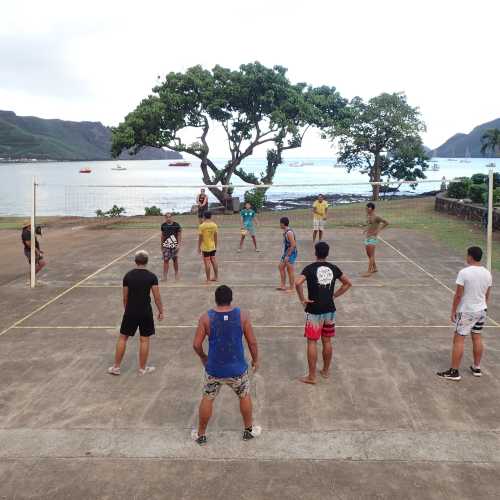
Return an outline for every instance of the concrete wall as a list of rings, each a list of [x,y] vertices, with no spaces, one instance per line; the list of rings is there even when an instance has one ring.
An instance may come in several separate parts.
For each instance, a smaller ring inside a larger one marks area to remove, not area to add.
[[[486,208],[481,205],[463,202],[456,199],[446,197],[444,193],[441,193],[435,196],[435,211],[443,212],[463,218],[463,219],[475,221],[481,223],[483,217],[486,212]],[[494,208],[493,215],[493,226],[494,230],[500,230],[500,211],[498,208]]]

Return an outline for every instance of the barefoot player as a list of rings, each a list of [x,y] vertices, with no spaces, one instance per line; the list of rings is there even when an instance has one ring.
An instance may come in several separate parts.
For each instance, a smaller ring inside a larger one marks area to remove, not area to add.
[[[332,358],[332,339],[335,335],[335,324],[336,310],[334,299],[344,294],[352,285],[348,277],[335,265],[326,261],[329,253],[329,245],[325,242],[318,242],[315,246],[316,262],[305,267],[301,274],[296,279],[296,289],[300,302],[304,305],[306,314],[305,336],[307,340],[307,356],[309,369],[308,374],[300,379],[303,383],[316,384],[317,342],[321,337],[323,349],[322,351],[323,367],[319,373],[325,378],[330,376],[330,366]],[[304,299],[303,286],[304,282],[307,282],[308,298]],[[335,293],[335,283],[337,279],[343,284]]]
[[[244,241],[247,234],[251,236],[254,246],[256,252],[259,252],[257,245],[255,225],[257,224],[256,213],[249,202],[246,202],[244,208],[240,211],[241,221],[241,236],[240,243],[238,251],[241,252],[242,250]]]
[[[319,236],[319,241],[322,241],[327,218],[327,214],[329,205],[322,194],[319,194],[317,200],[313,204],[313,246],[316,241],[316,237]]]
[[[161,226],[161,244],[163,259],[163,278],[166,282],[168,275],[170,259],[173,261],[174,272],[176,282],[179,278],[179,257],[178,259],[182,238],[182,229],[179,223],[174,221],[171,213],[165,213],[165,221]]]
[[[293,230],[289,228],[289,219],[283,216],[280,220],[280,228],[282,229],[284,238],[283,247],[283,254],[279,265],[280,279],[280,285],[277,290],[282,291],[293,292],[295,279],[294,272],[294,267],[298,254],[295,234]],[[288,289],[286,286],[286,273],[288,275],[290,286]]]
[[[378,236],[382,230],[388,226],[388,222],[375,213],[375,207],[374,203],[370,202],[366,205],[367,221],[367,226],[364,231],[365,237],[364,243],[368,260],[368,271],[361,276],[368,277],[377,272],[378,272],[375,259],[375,251],[378,240]]]
[[[21,237],[23,245],[24,254],[27,259],[29,264],[31,264],[31,246],[32,242],[31,227],[31,223],[26,223],[23,227]],[[42,229],[38,228],[39,232],[35,231],[35,272],[36,274],[44,268],[46,264],[44,259],[44,255],[40,248],[40,245],[36,234],[41,234],[41,230]]]
[[[216,259],[216,255],[218,236],[217,234],[218,228],[217,224],[212,221],[212,213],[208,211],[204,213],[204,222],[199,227],[198,252],[202,254],[206,276],[206,282],[214,281],[214,282],[218,281],[218,265]],[[213,269],[213,277],[211,277],[211,269]]]

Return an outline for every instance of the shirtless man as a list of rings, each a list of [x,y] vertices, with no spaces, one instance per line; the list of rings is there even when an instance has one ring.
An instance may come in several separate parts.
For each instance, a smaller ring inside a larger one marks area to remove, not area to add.
[[[378,272],[375,259],[375,251],[378,240],[378,236],[381,231],[387,227],[389,223],[375,213],[375,203],[370,202],[366,205],[367,219],[367,228],[364,230],[365,238],[364,242],[368,259],[368,271],[361,276],[368,277],[377,272]]]

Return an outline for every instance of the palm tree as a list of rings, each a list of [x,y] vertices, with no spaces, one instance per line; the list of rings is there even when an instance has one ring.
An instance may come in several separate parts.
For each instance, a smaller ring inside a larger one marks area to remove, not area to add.
[[[483,155],[489,151],[491,151],[495,156],[500,150],[500,129],[497,128],[487,129],[480,139],[482,144],[481,148],[481,152]]]

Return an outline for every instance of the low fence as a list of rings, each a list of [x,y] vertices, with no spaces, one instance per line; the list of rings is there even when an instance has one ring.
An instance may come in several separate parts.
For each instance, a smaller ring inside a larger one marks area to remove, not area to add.
[[[441,193],[435,196],[435,211],[444,212],[459,217],[463,219],[477,222],[481,224],[486,224],[486,220],[487,208],[480,205],[462,201],[455,199],[446,197],[444,193]],[[500,230],[500,210],[497,208],[493,208],[493,230]]]

